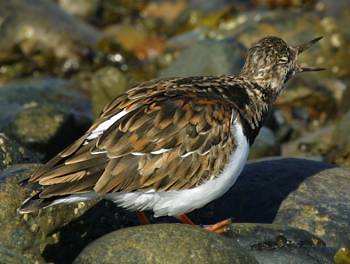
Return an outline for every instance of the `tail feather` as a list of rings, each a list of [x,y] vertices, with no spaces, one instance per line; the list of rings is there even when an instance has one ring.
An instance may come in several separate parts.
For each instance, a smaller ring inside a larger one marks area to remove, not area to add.
[[[33,212],[38,211],[38,210],[48,206],[52,203],[52,199],[39,198],[39,193],[25,200],[22,204],[17,210],[20,214],[29,213]]]

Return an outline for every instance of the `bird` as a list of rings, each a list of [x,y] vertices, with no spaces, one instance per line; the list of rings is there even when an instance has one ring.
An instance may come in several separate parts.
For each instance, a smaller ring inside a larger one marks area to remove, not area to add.
[[[205,205],[221,196],[233,186],[241,172],[247,160],[250,148],[264,122],[273,103],[284,88],[286,82],[295,75],[304,72],[319,71],[324,69],[297,64],[299,55],[321,39],[320,37],[296,46],[290,46],[283,39],[273,36],[267,36],[253,44],[247,53],[245,62],[240,72],[236,75],[181,77],[146,81],[126,91],[106,106],[100,115],[85,134],[38,169],[26,180],[26,184],[35,184],[34,192],[20,205],[19,213],[28,213],[59,204],[85,201],[99,197],[113,201],[116,205],[139,213],[140,219],[147,222],[143,213],[146,209],[153,211],[155,217],[166,216],[173,216],[188,224],[194,224],[186,214]],[[223,224],[213,225],[212,231],[221,228]]]

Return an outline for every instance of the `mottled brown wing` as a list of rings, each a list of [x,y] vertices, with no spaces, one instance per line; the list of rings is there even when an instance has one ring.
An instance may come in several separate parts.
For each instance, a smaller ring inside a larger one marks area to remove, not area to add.
[[[172,92],[158,92],[150,96],[142,87],[116,99],[114,103],[107,107],[99,119],[80,140],[64,151],[31,177],[31,181],[37,182],[44,187],[39,197],[46,198],[59,195],[85,192],[93,190],[101,194],[117,191],[128,192],[153,189],[159,191],[177,190],[194,187],[213,177],[217,176],[224,166],[235,147],[235,143],[231,133],[231,123],[236,114],[229,103],[218,97],[210,98],[208,95],[182,91]],[[128,112],[100,135],[88,141],[89,135],[100,124],[123,110]]]

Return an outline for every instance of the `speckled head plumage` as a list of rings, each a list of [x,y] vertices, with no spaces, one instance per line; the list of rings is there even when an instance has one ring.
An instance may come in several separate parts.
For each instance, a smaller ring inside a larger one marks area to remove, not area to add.
[[[254,80],[262,86],[262,87],[271,89],[277,96],[284,85],[292,76],[299,72],[310,71],[318,71],[323,69],[321,68],[307,67],[303,67],[297,64],[298,55],[307,49],[322,38],[321,36],[301,45],[293,47],[288,45],[285,41],[278,37],[270,36],[262,39],[255,43],[249,50],[244,67],[242,68],[241,75]]]

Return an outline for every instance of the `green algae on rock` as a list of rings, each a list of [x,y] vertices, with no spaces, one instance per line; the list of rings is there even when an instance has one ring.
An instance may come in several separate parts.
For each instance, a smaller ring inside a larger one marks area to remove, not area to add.
[[[154,264],[159,263],[167,263],[172,264],[179,263],[228,263],[232,264],[237,263],[248,264],[259,263],[249,253],[248,251],[241,247],[233,240],[200,228],[182,224],[156,224],[122,229],[103,236],[86,247],[74,262],[74,264],[103,263],[115,263],[116,259],[120,263],[132,263],[143,264],[150,263]]]

